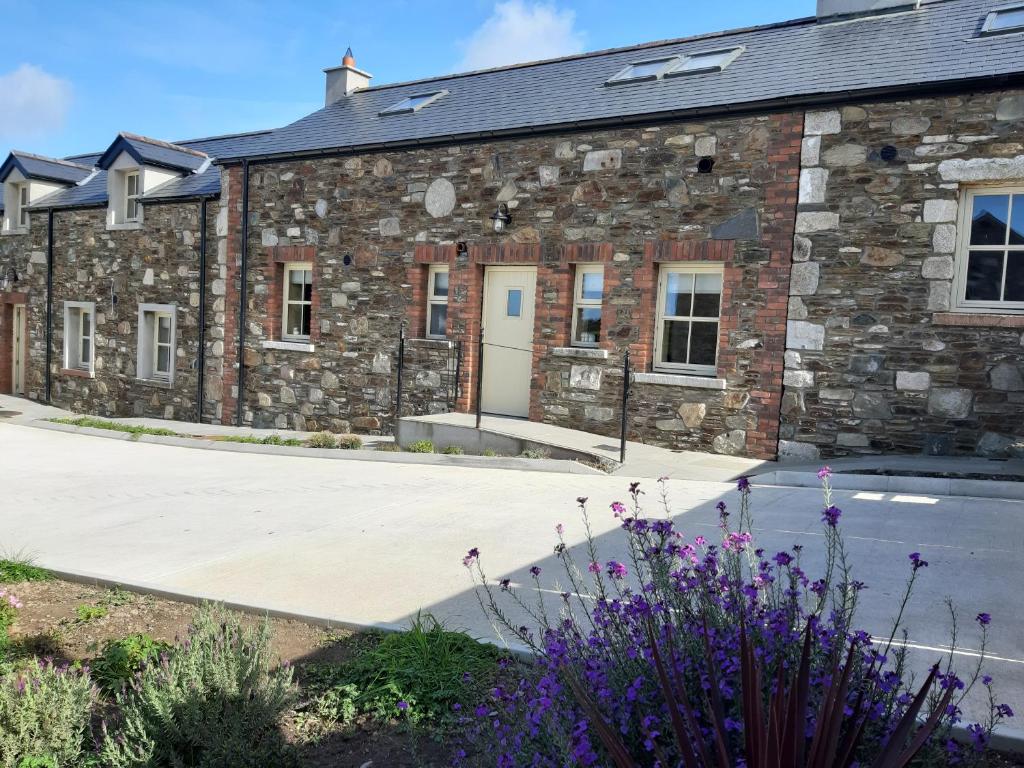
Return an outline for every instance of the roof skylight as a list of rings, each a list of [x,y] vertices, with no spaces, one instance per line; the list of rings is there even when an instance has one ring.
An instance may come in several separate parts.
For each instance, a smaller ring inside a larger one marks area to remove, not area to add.
[[[982,34],[997,34],[1024,30],[1024,3],[992,10],[988,15],[981,30]]]
[[[743,51],[743,47],[732,48],[701,52],[686,56],[683,60],[668,71],[665,76],[687,75],[707,72],[722,71],[738,57]]]
[[[678,55],[651,60],[634,62],[629,64],[615,75],[606,81],[607,85],[630,82],[644,81],[658,79],[679,60]]]
[[[406,97],[394,104],[379,112],[380,116],[416,112],[424,107],[440,98],[448,93],[447,89],[439,91],[413,95]]]

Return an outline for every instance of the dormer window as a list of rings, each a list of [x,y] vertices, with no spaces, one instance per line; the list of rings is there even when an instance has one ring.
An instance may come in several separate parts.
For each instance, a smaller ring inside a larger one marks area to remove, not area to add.
[[[17,151],[12,151],[0,166],[0,187],[2,191],[4,209],[2,231],[3,235],[18,235],[27,233],[30,225],[30,206],[43,205],[47,196],[84,180],[92,174],[92,168],[76,163]]]
[[[28,207],[31,202],[31,189],[29,181],[9,181],[4,184],[4,203],[5,213],[3,221],[3,234],[23,234],[29,232],[30,214]]]
[[[131,223],[140,221],[140,205],[139,201],[140,193],[140,174],[137,172],[127,172],[125,175],[125,222]]]

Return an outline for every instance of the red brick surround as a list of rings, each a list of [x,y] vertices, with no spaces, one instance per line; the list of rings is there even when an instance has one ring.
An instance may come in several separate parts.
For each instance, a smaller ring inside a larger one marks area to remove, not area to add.
[[[28,305],[29,297],[27,293],[19,292],[5,292],[0,294],[0,394],[10,394],[13,390],[12,372],[13,362],[13,305],[18,304]],[[22,358],[27,364],[29,359],[28,333],[23,336],[23,353]]]
[[[287,264],[309,262],[312,266],[312,278],[310,343],[318,343],[320,336],[319,316],[320,302],[320,293],[317,288],[319,281],[319,269],[316,259],[316,246],[275,246],[266,248],[265,278],[269,282],[264,321],[264,332],[268,340],[277,340],[281,339],[284,292],[284,269]]]

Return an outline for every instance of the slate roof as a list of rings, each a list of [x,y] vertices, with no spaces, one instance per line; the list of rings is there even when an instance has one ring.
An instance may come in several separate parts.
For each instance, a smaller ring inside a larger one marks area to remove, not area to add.
[[[561,59],[360,90],[292,124],[272,132],[235,153],[222,153],[220,159],[402,144],[467,136],[510,134],[635,117],[725,111],[784,100],[823,101],[865,90],[910,88],[940,83],[1020,73],[1024,68],[1024,34],[978,35],[988,11],[1005,4],[1005,0],[925,0],[918,10],[823,22],[810,18],[761,27],[574,56]],[[724,71],[608,86],[604,83],[631,62],[668,55],[689,54],[742,45],[745,51]],[[443,89],[451,92],[414,113],[380,116],[379,112],[406,97]]]
[[[173,144],[137,135],[122,132],[98,160],[97,165],[101,170],[108,170],[120,154],[127,153],[138,163],[184,172],[196,171],[210,160],[206,154],[193,148]]]
[[[13,150],[0,168],[0,182],[4,181],[12,170],[17,169],[28,179],[74,184],[88,177],[93,171],[92,166],[64,160],[55,159]]]

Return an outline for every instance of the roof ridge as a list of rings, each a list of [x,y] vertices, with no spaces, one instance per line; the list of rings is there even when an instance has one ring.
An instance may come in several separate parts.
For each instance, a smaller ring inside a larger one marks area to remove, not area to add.
[[[624,46],[602,49],[564,56],[454,73],[368,87],[353,92],[360,93],[459,79],[497,72],[529,68],[544,65],[604,56],[631,51],[639,51],[690,42],[705,40],[712,40],[740,34],[817,23],[816,17],[811,16],[714,32],[710,32],[678,38],[666,39]]]
[[[92,166],[88,166],[81,164],[72,162],[66,159],[54,158],[33,153],[17,150],[11,150],[11,154],[16,156],[29,158],[46,162],[63,165],[87,171],[92,170]]]
[[[198,157],[207,158],[207,154],[197,150],[168,142],[140,135],[122,131],[118,135],[123,138],[132,140],[139,141],[163,148],[192,154]]]

